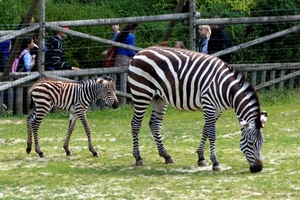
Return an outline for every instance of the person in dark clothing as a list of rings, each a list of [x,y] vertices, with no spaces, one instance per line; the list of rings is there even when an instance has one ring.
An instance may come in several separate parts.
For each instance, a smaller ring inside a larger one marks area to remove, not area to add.
[[[0,72],[3,72],[5,68],[10,56],[10,52],[12,47],[11,42],[11,40],[7,40],[0,43]]]
[[[4,72],[4,70],[8,62],[10,55],[10,53],[12,46],[11,40],[7,40],[0,43],[0,72]],[[3,93],[3,107],[6,111],[7,110],[8,100],[8,90],[4,90]]]
[[[62,40],[68,36],[64,33],[62,32],[58,32],[46,42],[45,64],[45,70],[51,71],[54,70],[78,70],[79,68],[69,65],[66,61],[66,57],[63,46]],[[64,29],[69,30],[69,27],[64,27]]]
[[[231,37],[228,34],[224,29],[225,28],[221,25],[210,25],[211,29],[211,34],[208,45],[208,54],[212,54],[230,47],[232,47]],[[219,58],[228,63],[232,62],[231,61],[231,54],[227,54],[219,57]],[[211,18],[221,18],[217,15],[216,15]]]
[[[26,15],[24,15],[23,14],[22,19],[20,23],[15,29],[16,30],[21,30],[22,26],[24,25],[24,27],[28,26],[32,23],[36,22],[35,21],[34,17],[32,17],[29,23],[29,24],[24,24],[24,23]],[[16,38],[14,38],[10,41],[12,42],[12,45],[13,47],[16,40]]]

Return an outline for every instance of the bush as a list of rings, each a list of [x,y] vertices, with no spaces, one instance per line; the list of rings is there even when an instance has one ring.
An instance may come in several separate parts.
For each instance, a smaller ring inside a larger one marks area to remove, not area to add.
[[[138,1],[128,0],[65,0],[46,0],[46,21],[58,21],[92,19],[119,18],[126,17],[143,16],[173,13],[177,1],[171,0],[142,0]],[[222,17],[245,17],[274,16],[291,15],[298,14],[298,0],[284,1],[286,0],[276,0],[271,2],[266,0],[235,1],[229,0],[221,1],[217,0],[197,0],[196,10],[201,13],[201,18],[208,18],[213,14],[218,14]],[[233,63],[251,63],[274,62],[297,62],[300,55],[299,44],[297,40],[298,36],[297,32],[290,34],[235,52],[233,56]],[[103,44],[76,37],[69,36],[64,42],[68,59],[71,64],[80,66],[84,68],[92,68],[101,66],[103,58],[101,52],[108,49],[108,45]],[[272,23],[268,24],[252,24],[226,25],[225,29],[231,36],[233,40],[233,45],[241,44],[276,32],[281,31],[296,25],[296,23]],[[2,14],[0,20],[1,25],[0,30],[14,29],[20,23],[22,15],[27,12],[32,0],[17,1],[13,0],[1,0],[0,7]],[[168,26],[169,22],[154,22],[140,23],[136,32],[134,33],[136,37],[136,46],[143,48],[162,42],[161,40]],[[88,27],[71,27],[73,30],[104,38],[110,39],[111,32],[109,26],[98,26]],[[169,45],[173,46],[175,41],[182,40],[188,48],[188,37],[189,39],[188,27],[183,26],[179,20],[169,40]],[[188,12],[188,8],[189,2],[187,1],[185,7],[184,12]],[[36,12],[34,17],[38,22],[38,13]],[[121,24],[121,29],[126,25]],[[51,31],[48,36],[52,35]]]

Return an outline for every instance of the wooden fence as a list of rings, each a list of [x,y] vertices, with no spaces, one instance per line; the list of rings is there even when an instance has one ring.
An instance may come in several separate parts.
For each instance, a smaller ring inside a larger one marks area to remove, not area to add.
[[[256,90],[266,89],[271,90],[277,88],[281,90],[287,85],[292,88],[300,85],[300,79],[298,78],[300,75],[300,63],[272,63],[270,64],[233,64],[231,65],[239,69],[249,78],[251,83],[254,85]],[[36,79],[40,77],[39,72],[33,72],[29,73],[21,73],[11,74],[9,82],[0,82],[0,114],[5,114],[5,108],[3,108],[3,98],[5,95],[8,101],[6,104],[8,110],[14,111],[14,114],[19,115],[26,113],[29,113],[29,110],[25,110],[28,106],[29,98],[28,100],[27,92]],[[126,92],[127,85],[126,78],[128,67],[116,67],[112,68],[108,68],[88,69],[76,71],[50,71],[44,72],[44,77],[53,78],[64,81],[76,80],[85,80],[98,77],[105,75],[109,75],[115,80],[116,74],[121,74],[121,90],[116,92],[120,100],[124,103],[126,103],[126,99],[131,98],[130,94]],[[99,101],[93,103],[90,107],[91,110],[100,109],[104,106],[103,102]],[[9,88],[7,83],[13,84]],[[28,78],[32,81],[27,81]]]

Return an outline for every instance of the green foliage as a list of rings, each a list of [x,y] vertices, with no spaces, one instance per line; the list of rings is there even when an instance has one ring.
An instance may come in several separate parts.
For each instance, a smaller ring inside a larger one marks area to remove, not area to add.
[[[139,16],[144,16],[173,13],[178,1],[168,0],[142,0],[138,1],[128,0],[104,0],[100,1],[96,0],[46,0],[46,21],[58,21],[75,20],[116,18]],[[290,0],[292,1],[280,0],[271,1],[263,0],[251,0],[247,1],[231,0],[196,0],[196,10],[201,13],[201,18],[208,18],[214,14],[218,14],[222,17],[247,17],[270,16],[297,15],[299,11],[300,0]],[[233,58],[233,63],[251,63],[274,62],[298,62],[300,57],[300,45],[297,40],[299,32],[295,32],[248,48],[244,50],[240,50],[234,53]],[[108,49],[108,45],[90,41],[83,39],[69,36],[64,42],[69,62],[74,65],[78,65],[84,68],[92,68],[101,66],[103,58],[101,52]],[[297,25],[297,23],[271,23],[269,24],[249,24],[227,25],[225,27],[226,31],[230,34],[233,40],[233,45],[241,44]],[[22,15],[27,12],[32,0],[16,1],[12,0],[0,1],[1,16],[0,21],[1,26],[0,30],[13,29],[20,23]],[[144,48],[161,42],[161,40],[168,26],[169,22],[149,22],[140,24],[135,34],[136,38],[136,46]],[[182,40],[188,48],[188,41],[189,35],[187,26],[183,26],[181,21],[178,21],[169,41],[169,45],[173,46],[175,41]],[[94,26],[92,27],[72,27],[72,29],[103,38],[110,38],[111,32],[108,26]],[[184,12],[188,9],[189,3],[187,0]],[[35,13],[35,18],[38,22],[38,13]],[[121,29],[126,25],[121,24]],[[51,31],[48,36],[52,35]]]

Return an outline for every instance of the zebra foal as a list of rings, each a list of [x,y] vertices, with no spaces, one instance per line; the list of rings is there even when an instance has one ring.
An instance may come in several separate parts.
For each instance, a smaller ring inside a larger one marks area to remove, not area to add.
[[[149,123],[150,129],[155,140],[159,155],[165,159],[165,163],[174,163],[173,159],[167,152],[164,146],[161,135],[161,126],[168,104],[178,109],[190,111],[203,110],[205,124],[202,133],[202,137],[197,151],[198,157],[198,165],[207,165],[204,156],[204,149],[207,138],[210,144],[210,159],[212,162],[212,169],[215,171],[221,171],[217,158],[215,145],[216,137],[216,122],[222,113],[229,108],[234,108],[241,126],[241,133],[240,148],[249,163],[251,172],[259,172],[263,168],[261,151],[264,140],[262,129],[267,119],[267,112],[260,112],[260,106],[258,97],[253,87],[238,70],[231,67],[216,57],[191,51],[166,47],[150,47],[141,51],[134,56],[129,67],[128,78],[132,96],[132,101],[135,109],[131,123],[133,139],[133,155],[136,160],[136,165],[143,165],[143,160],[140,155],[138,137],[142,121],[148,106],[152,102],[152,112]]]
[[[74,82],[64,82],[51,79],[41,79],[32,86],[29,91],[29,96],[31,100],[30,107],[33,111],[31,115],[27,119],[27,125],[28,135],[26,152],[29,154],[31,152],[32,142],[32,132],[34,136],[35,150],[39,155],[40,157],[44,157],[44,153],[40,150],[38,138],[38,129],[43,119],[51,110],[54,107],[65,110],[70,112],[68,129],[65,141],[63,147],[65,150],[67,156],[71,155],[69,148],[69,141],[75,125],[76,119],[79,118],[84,127],[87,137],[89,150],[92,152],[93,156],[98,157],[98,153],[93,148],[91,136],[91,130],[86,116],[86,112],[90,103],[101,98],[110,104],[109,105],[115,109],[118,107],[119,103],[115,93],[115,85],[110,77]]]

